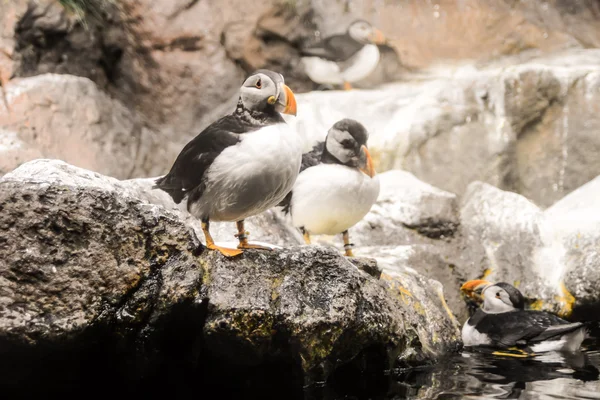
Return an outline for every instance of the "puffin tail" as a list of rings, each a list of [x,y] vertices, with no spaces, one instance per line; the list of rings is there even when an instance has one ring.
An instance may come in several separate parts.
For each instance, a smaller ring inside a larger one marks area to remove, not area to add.
[[[178,204],[182,201],[186,194],[181,185],[174,184],[171,179],[169,174],[166,175],[155,180],[155,184],[151,189],[160,189],[164,191],[170,195],[175,203]]]

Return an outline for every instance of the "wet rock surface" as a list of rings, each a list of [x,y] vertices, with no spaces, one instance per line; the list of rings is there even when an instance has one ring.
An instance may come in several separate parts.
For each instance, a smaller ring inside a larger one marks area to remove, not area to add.
[[[444,307],[444,298],[427,290],[430,285],[441,292],[441,285],[415,274],[395,277],[383,274],[380,280],[365,272],[335,250],[314,246],[293,247],[269,252],[248,251],[240,258],[228,259],[215,252],[205,251],[193,230],[178,211],[147,202],[150,198],[159,202],[161,197],[150,193],[148,199],[135,195],[147,182],[120,181],[58,161],[40,160],[31,162],[4,176],[0,182],[0,223],[3,233],[0,244],[0,349],[4,360],[22,359],[5,376],[7,382],[35,375],[37,368],[24,373],[32,362],[44,369],[42,359],[55,360],[66,353],[83,364],[119,362],[115,374],[149,376],[173,362],[202,370],[218,360],[213,367],[242,368],[271,365],[285,372],[289,379],[325,378],[342,365],[365,356],[382,368],[425,363],[458,346],[459,334],[454,318]],[[52,366],[55,371],[80,365],[67,361]]]

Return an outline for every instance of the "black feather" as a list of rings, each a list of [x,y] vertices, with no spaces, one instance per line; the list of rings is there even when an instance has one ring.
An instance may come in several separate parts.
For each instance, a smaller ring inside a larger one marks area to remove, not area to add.
[[[508,347],[529,344],[533,344],[574,331],[582,327],[583,323],[571,323],[547,312],[530,310],[519,310],[497,314],[487,314],[483,310],[479,309],[468,322],[470,325],[474,325],[479,332],[487,335],[491,340],[493,345],[499,347]],[[547,329],[551,327],[556,327],[552,330]],[[562,324],[563,328],[559,328]]]
[[[313,56],[322,58],[336,62],[343,62],[348,60],[363,48],[364,44],[359,43],[347,34],[336,35],[326,38],[321,42],[312,46],[301,49],[302,56]]]

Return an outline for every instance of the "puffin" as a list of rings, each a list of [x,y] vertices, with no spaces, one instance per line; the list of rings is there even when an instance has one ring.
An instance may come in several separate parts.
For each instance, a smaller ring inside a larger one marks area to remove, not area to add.
[[[353,245],[350,241],[348,230],[363,218],[369,211],[379,195],[380,184],[374,168],[372,159],[367,147],[368,133],[362,124],[352,119],[342,119],[334,124],[328,131],[325,141],[316,144],[311,151],[303,155],[302,160],[301,171],[292,190],[280,204],[285,214],[291,215],[292,224],[302,232],[306,243],[311,244],[310,234],[342,235],[346,256],[353,257]]]
[[[299,173],[302,156],[302,146],[296,134],[286,123],[280,113],[296,115],[296,100],[292,91],[285,83],[283,75],[269,70],[261,69],[251,74],[244,82],[240,89],[238,102],[234,111],[212,123],[186,145],[180,152],[168,174],[156,180],[154,187],[167,192],[177,204],[186,201],[189,213],[200,220],[208,249],[214,249],[229,257],[241,254],[244,249],[271,249],[268,247],[249,243],[247,239],[249,233],[244,230],[244,219],[260,213],[280,203],[291,190]],[[216,245],[210,233],[210,221],[236,221],[239,244],[236,249],[227,248]]]
[[[380,53],[377,44],[385,44],[386,40],[383,33],[364,20],[356,20],[350,24],[345,33],[324,38],[320,43],[300,49],[301,61],[305,72],[311,80],[319,84],[342,85],[345,90],[350,90],[353,83],[361,80],[373,72],[379,63]]]
[[[472,280],[465,283],[460,289],[470,297],[480,297],[483,301],[482,307],[477,310],[465,323],[462,329],[462,339],[465,346],[489,346],[497,348],[516,348],[522,350],[529,350],[535,354],[552,351],[560,351],[573,352],[577,351],[587,336],[587,328],[583,322],[577,322],[571,323],[548,312],[525,309],[525,299],[521,292],[513,286],[505,282],[493,283],[483,280]]]

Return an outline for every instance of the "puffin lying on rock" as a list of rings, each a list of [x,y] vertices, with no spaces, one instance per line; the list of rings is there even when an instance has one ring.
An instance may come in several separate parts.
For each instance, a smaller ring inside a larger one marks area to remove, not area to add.
[[[462,331],[462,339],[465,346],[490,346],[498,348],[507,348],[528,349],[535,353],[553,351],[564,351],[573,352],[578,350],[586,336],[586,328],[582,322],[571,323],[547,312],[524,309],[525,300],[520,291],[510,284],[502,282],[494,284],[484,280],[472,280],[465,283],[460,289],[468,296],[476,298],[480,297],[483,301],[482,307],[476,311],[474,315],[465,322]]]
[[[258,70],[247,78],[240,90],[240,95],[235,111],[211,124],[183,148],[168,174],[156,180],[156,187],[166,191],[178,205],[183,199],[187,199],[187,208],[190,213],[201,220],[207,248],[219,251],[226,256],[234,256],[242,253],[242,249],[266,249],[270,248],[247,243],[247,233],[244,229],[244,219],[262,212],[280,203],[291,190],[299,173],[302,155],[302,149],[296,135],[285,122],[280,113],[296,115],[296,102],[293,92],[286,86],[282,75],[269,70]],[[229,249],[216,245],[209,231],[209,221],[235,221],[237,225],[238,249]]]
[[[293,189],[281,204],[285,213],[291,214],[293,225],[303,232],[306,243],[310,245],[310,234],[325,234],[329,235],[342,234],[346,256],[353,256],[348,230],[363,218],[369,211],[379,195],[380,186],[367,145],[368,133],[362,124],[352,119],[344,119],[335,123],[330,129],[324,142],[318,143],[312,151],[303,155],[301,170]]]
[[[348,28],[345,34],[331,36],[324,39],[317,45],[301,49],[302,56],[301,60],[305,71],[311,80],[319,84],[343,85],[346,90],[351,89],[351,84],[365,78],[374,71],[379,62],[380,54],[377,44],[385,44],[386,40],[383,34],[366,21],[362,20],[356,20]]]

